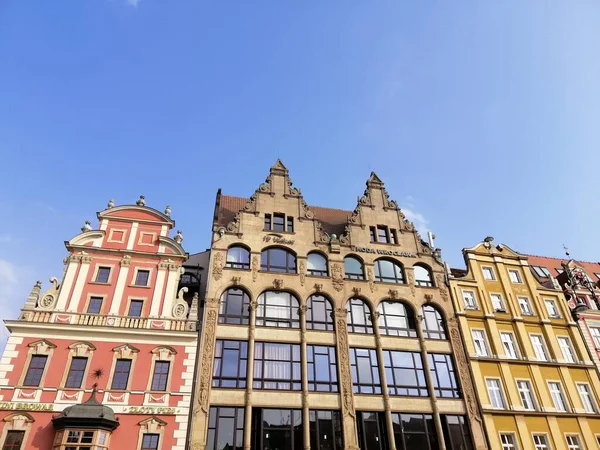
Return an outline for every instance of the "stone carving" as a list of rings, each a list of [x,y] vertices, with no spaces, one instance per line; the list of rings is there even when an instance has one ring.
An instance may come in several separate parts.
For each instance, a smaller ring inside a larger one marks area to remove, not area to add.
[[[348,223],[351,224],[360,224],[360,211],[358,207],[353,210],[352,214],[348,219]]]
[[[314,286],[314,288],[317,293],[321,292],[323,288],[323,284],[317,283],[315,283]]]
[[[208,413],[209,408],[208,405],[210,385],[212,378],[211,369],[213,356],[217,317],[218,315],[216,310],[212,308],[207,313],[203,346],[204,357],[202,361],[199,378],[199,383],[198,406],[203,413]]]
[[[344,270],[342,265],[338,263],[334,263],[331,270],[332,274],[332,283],[335,290],[339,292],[343,289],[344,281]]]
[[[40,309],[51,309],[54,305],[56,300],[54,296],[50,294],[47,294],[40,300],[39,305]]]
[[[344,232],[339,238],[340,243],[344,245],[350,245],[350,226],[348,225],[346,225],[344,231]]]
[[[187,303],[184,299],[184,294],[188,292],[188,287],[182,287],[178,292],[175,303],[173,307],[172,313],[173,317],[178,319],[182,319],[186,318],[189,308]]]
[[[375,286],[372,269],[368,267],[367,272],[367,278],[369,285],[369,287],[372,294],[375,290]]]
[[[252,257],[251,272],[252,270],[252,281],[255,282],[257,278],[258,274],[259,267],[259,263],[258,256],[257,257],[256,255]]]
[[[181,230],[178,230],[176,236],[174,237],[174,241],[178,244],[180,245],[184,239]]]
[[[171,215],[171,211],[172,213],[170,205],[167,205],[165,209],[164,214],[168,217],[172,216]]]
[[[131,263],[131,256],[129,255],[124,255],[121,261],[120,262],[120,266],[123,267],[129,267]],[[160,269],[160,265],[159,263],[159,267]]]
[[[145,196],[141,195],[140,195],[139,199],[136,201],[136,205],[139,206],[145,206],[146,204],[145,200]]]
[[[84,224],[81,228],[82,233],[84,233],[88,232],[92,230],[91,223],[91,222],[86,220]]]
[[[304,261],[300,261],[299,267],[299,271],[300,279],[301,286],[304,286],[306,274],[306,265]]]
[[[258,306],[258,302],[256,301],[251,301],[249,305],[249,311],[255,311]]]
[[[391,289],[388,291],[390,299],[398,299],[399,297],[399,293],[397,289]]]
[[[233,276],[231,280],[233,285],[238,285],[240,283],[241,279],[241,277],[239,276]]]
[[[213,266],[213,272],[212,270],[213,277],[216,281],[220,280],[222,276],[223,271],[224,261],[223,253],[219,252],[217,252],[214,259]]]
[[[281,290],[283,287],[284,282],[283,279],[274,279],[273,282],[273,286],[275,290]]]
[[[338,345],[338,350],[341,378],[341,386],[343,393],[343,406],[342,404],[343,415],[355,418],[355,414],[353,396],[353,388],[350,371],[349,352],[346,321],[346,310],[341,308],[336,308],[335,312],[336,316],[336,330]]]
[[[408,270],[406,271],[407,277],[407,281],[411,291],[411,293],[413,297],[416,295],[416,291],[414,274],[412,270]]]
[[[245,203],[244,210],[247,211],[255,211],[256,209],[256,193],[254,193],[250,198],[246,204]]]
[[[60,286],[56,277],[51,277],[49,281],[52,283],[52,286],[46,291],[40,295],[38,293],[38,301],[37,308],[44,310],[50,310],[54,308],[58,297],[58,293]],[[37,283],[34,289],[36,289]]]
[[[239,233],[239,225],[240,215],[241,214],[237,213],[232,221],[227,224],[226,228],[228,232],[233,233]]]
[[[36,307],[40,294],[42,285],[42,281],[37,281],[33,287],[31,291],[25,304],[24,309],[32,309]]]
[[[303,198],[300,198],[301,206],[304,213],[304,217],[305,217],[308,219],[313,219],[315,218],[315,214],[314,213],[306,203]]]
[[[319,221],[314,221],[315,225],[317,240],[321,242],[328,243],[330,239],[330,238],[329,234],[324,231],[322,225]]]
[[[437,275],[436,273],[436,283],[439,289],[441,298],[445,302],[449,301],[449,296],[448,291],[447,291],[444,277],[442,274],[438,273]]]
[[[353,287],[352,289],[354,294],[354,296],[359,296],[361,293],[361,288],[357,287]]]
[[[305,315],[308,309],[307,305],[302,305],[298,308],[298,312],[300,316]]]
[[[433,295],[431,294],[425,294],[425,301],[427,302],[431,302],[433,299]]]

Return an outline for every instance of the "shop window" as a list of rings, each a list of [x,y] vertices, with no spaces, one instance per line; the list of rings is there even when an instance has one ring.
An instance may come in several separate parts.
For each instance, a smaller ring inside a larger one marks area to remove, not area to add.
[[[209,411],[209,421],[206,450],[243,449],[243,433],[245,412],[243,407],[228,407],[212,406]]]
[[[311,449],[328,450],[343,450],[343,436],[341,422],[341,415],[339,411],[331,410],[309,410],[309,417],[310,443]]]

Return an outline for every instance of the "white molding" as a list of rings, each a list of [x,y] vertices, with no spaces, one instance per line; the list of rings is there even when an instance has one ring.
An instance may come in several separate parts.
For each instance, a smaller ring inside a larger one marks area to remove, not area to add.
[[[133,222],[133,223],[130,230],[130,234],[128,239],[127,246],[126,245],[127,250],[132,250],[134,246],[136,236],[139,225],[139,223],[137,222]]]

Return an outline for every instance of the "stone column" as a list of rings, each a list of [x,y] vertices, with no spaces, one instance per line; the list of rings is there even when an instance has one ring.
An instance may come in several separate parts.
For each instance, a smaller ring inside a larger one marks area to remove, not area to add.
[[[204,327],[199,345],[201,356],[199,359],[199,366],[195,398],[193,409],[191,433],[191,443],[190,448],[194,450],[204,450],[206,446],[206,435],[208,422],[209,404],[209,399],[212,382],[212,367],[213,365],[217,323],[220,303],[220,299],[211,298],[206,300]]]
[[[302,410],[303,432],[304,450],[310,450],[310,421],[308,399],[309,392],[308,389],[308,374],[307,353],[306,330],[306,318],[307,305],[301,305],[299,309],[301,332],[301,359],[302,363],[301,366],[302,374],[301,372],[302,380]]]
[[[336,339],[339,387],[341,399],[342,423],[345,447],[348,450],[359,450],[356,423],[356,414],[354,406],[353,389],[349,357],[349,350],[347,326],[347,310],[344,308],[336,308],[334,312]]]
[[[424,316],[418,315],[416,322],[416,329],[421,351],[423,367],[427,384],[428,393],[430,398],[431,405],[433,412],[433,417],[439,444],[439,450],[446,450],[446,446],[444,438],[443,430],[435,392],[433,384],[433,379],[430,370],[428,358],[427,349],[421,324]]]
[[[379,328],[378,320],[380,316],[380,312],[376,311],[371,314],[371,319],[376,341],[376,349],[378,362],[380,381],[384,403],[384,410],[386,423],[388,443],[388,448],[391,450],[396,450],[392,417],[391,410],[390,399],[387,384],[381,339]]]
[[[247,376],[245,402],[244,429],[244,450],[251,450],[251,440],[252,436],[251,432],[252,424],[252,401],[253,383],[255,335],[255,325],[256,309],[258,306],[258,301],[252,301],[249,306],[249,311],[250,315],[249,320],[248,349],[247,362]]]

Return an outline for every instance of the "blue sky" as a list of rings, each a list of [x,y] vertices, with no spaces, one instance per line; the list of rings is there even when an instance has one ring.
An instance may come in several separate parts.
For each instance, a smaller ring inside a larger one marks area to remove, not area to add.
[[[249,196],[267,174],[269,166],[280,156],[309,204],[352,209],[371,170],[377,171],[391,194],[422,229],[433,229],[445,258],[453,265],[462,265],[461,248],[473,246],[488,234],[521,252],[561,256],[563,242],[578,259],[600,261],[597,220],[600,216],[598,172],[600,165],[600,7],[597,2],[531,1],[474,2],[342,1],[242,1],[200,2],[196,0],[5,0],[0,3],[0,146],[2,158],[0,191],[0,317],[15,317],[35,280],[61,275],[64,244],[113,197],[117,203],[132,203],[142,193],[150,206],[162,209],[169,203],[189,253],[207,248],[216,188],[233,195]]]

